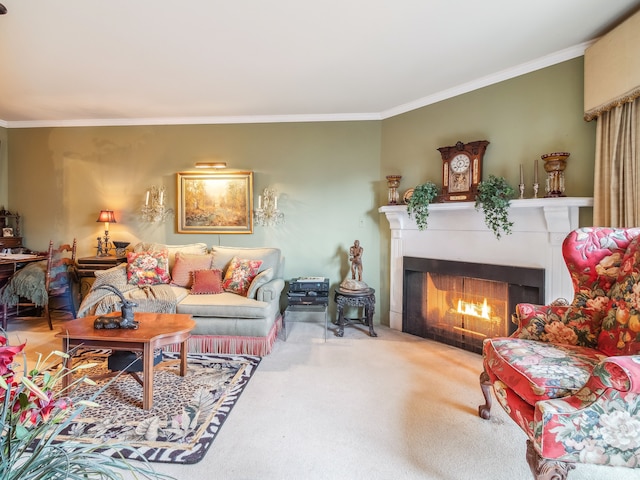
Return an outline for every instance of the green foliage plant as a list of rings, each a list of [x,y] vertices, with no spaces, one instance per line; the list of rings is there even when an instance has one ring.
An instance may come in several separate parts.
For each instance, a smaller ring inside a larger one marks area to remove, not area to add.
[[[91,367],[91,363],[82,365],[71,370],[62,367],[55,356],[65,358],[69,355],[55,350],[43,360],[41,355],[33,368],[27,369],[26,358],[23,364],[23,373],[15,372],[14,367],[19,364],[14,361],[14,356],[21,353],[25,345],[8,346],[6,336],[0,333],[0,480],[41,480],[58,479],[85,480],[89,479],[120,480],[125,478],[144,479],[166,479],[173,478],[155,472],[142,455],[135,455],[135,449],[126,445],[109,445],[119,451],[130,450],[141,464],[129,462],[121,452],[117,458],[101,453],[103,446],[70,441],[56,441],[59,434],[87,408],[99,406],[93,401],[111,382],[96,391],[89,401],[76,401],[73,397],[75,389],[80,382],[96,385],[85,377],[74,379],[68,389],[62,389],[60,383],[65,375],[70,375],[79,369]]]
[[[427,227],[427,220],[429,213],[428,209],[429,205],[439,194],[439,188],[432,182],[426,182],[426,183],[416,186],[407,204],[407,210],[409,217],[413,217],[415,220],[419,230],[425,230]]]
[[[488,180],[480,182],[478,186],[478,191],[476,196],[475,207],[478,210],[482,209],[487,227],[493,232],[498,240],[501,238],[502,234],[510,234],[513,222],[509,221],[508,210],[510,203],[510,199],[514,197],[515,192],[513,188],[509,186],[504,177],[497,177],[490,174]]]

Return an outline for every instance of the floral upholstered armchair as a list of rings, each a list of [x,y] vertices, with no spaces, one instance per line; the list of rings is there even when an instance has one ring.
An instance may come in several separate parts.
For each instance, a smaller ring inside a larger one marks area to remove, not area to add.
[[[546,306],[518,304],[514,317],[519,327],[512,336],[486,339],[483,348],[484,371],[479,378],[486,403],[479,407],[479,416],[490,419],[491,385],[499,403],[527,435],[527,459],[536,480],[565,480],[574,463],[583,463],[640,468],[640,228],[622,229],[592,227],[577,229],[567,236],[563,244],[563,255],[572,279],[575,295],[571,302],[558,301]]]

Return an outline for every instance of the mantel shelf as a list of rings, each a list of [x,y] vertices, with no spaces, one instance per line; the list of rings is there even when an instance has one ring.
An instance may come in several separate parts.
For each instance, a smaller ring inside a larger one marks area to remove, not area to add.
[[[558,207],[593,207],[593,197],[556,197],[554,198],[513,199],[510,203],[510,208],[535,208]],[[435,211],[464,210],[475,210],[475,202],[444,202],[440,203],[433,203],[429,205],[429,211]],[[396,212],[402,212],[407,210],[407,205],[387,205],[379,208],[379,213]]]

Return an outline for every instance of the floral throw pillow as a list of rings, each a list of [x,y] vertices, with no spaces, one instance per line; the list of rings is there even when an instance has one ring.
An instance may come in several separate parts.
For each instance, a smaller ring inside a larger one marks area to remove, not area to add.
[[[127,256],[127,280],[129,284],[142,286],[169,283],[170,279],[168,267],[168,250],[161,251],[139,252],[140,253],[129,252]]]
[[[227,269],[223,283],[223,287],[225,291],[238,294],[245,297],[252,281],[257,274],[259,269],[262,264],[262,260],[255,260],[241,259],[236,256],[232,258]]]
[[[193,272],[193,283],[191,289],[191,294],[218,294],[223,293],[222,282],[222,272],[217,269],[206,269],[204,270],[197,270]]]

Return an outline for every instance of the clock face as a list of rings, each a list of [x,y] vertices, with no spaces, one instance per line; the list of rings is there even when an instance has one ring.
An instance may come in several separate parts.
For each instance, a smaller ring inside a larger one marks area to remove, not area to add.
[[[470,165],[470,161],[469,157],[465,154],[458,154],[452,159],[450,164],[452,171],[459,174],[464,172],[468,170]]]

